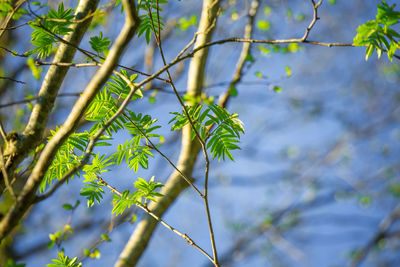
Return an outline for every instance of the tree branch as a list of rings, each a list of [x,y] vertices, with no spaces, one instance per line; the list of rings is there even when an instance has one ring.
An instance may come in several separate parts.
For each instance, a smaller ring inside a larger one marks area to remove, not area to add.
[[[10,176],[18,165],[34,147],[36,147],[42,139],[43,133],[50,113],[54,105],[55,99],[58,92],[69,68],[65,67],[51,66],[48,71],[38,94],[39,100],[33,109],[28,123],[22,134],[18,139],[18,143],[15,147],[10,156],[10,165],[6,165],[7,172]],[[79,44],[90,23],[91,20],[87,20],[81,23],[72,25],[71,28],[73,32],[64,38],[69,42],[75,45]],[[75,54],[76,50],[75,48],[61,43],[54,58],[54,62],[71,62]],[[81,0],[75,13],[76,17],[80,18],[96,9],[98,0]]]

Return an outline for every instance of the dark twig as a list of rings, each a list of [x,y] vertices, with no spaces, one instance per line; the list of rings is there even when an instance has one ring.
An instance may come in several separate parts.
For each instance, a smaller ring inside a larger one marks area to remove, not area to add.
[[[33,97],[25,98],[25,99],[0,105],[0,109],[3,108],[15,105],[23,104],[38,100],[41,97],[39,96],[35,96]],[[80,96],[81,93],[60,93],[62,94],[58,94],[57,97],[76,97]]]
[[[4,77],[0,76],[0,79],[8,80],[14,82],[22,84],[27,84],[25,82],[21,81],[8,77]]]
[[[73,63],[53,62],[49,62],[35,61],[35,64],[38,65],[54,65],[59,66],[74,67],[78,68],[83,67],[97,66],[98,67],[101,65],[97,62],[87,63]],[[141,71],[119,64],[117,64],[117,66],[142,75],[148,77],[152,75]],[[165,79],[157,77],[154,78],[161,81],[162,81],[166,83],[169,83],[169,81]],[[104,59],[105,58],[99,57],[102,59]],[[89,51],[88,51],[86,52],[91,52]]]
[[[213,254],[213,258],[212,261],[215,266],[219,266],[216,246],[214,234],[209,206],[208,201],[208,186],[209,168],[209,164],[210,164],[205,142],[198,133],[196,129],[193,121],[189,114],[189,113],[178,92],[172,79],[172,78],[168,68],[166,72],[171,86],[179,102],[183,109],[185,114],[188,119],[190,126],[194,132],[201,145],[205,159],[206,166],[205,167],[205,179],[204,194],[201,194],[201,192],[198,192],[203,199],[205,205],[210,236]],[[158,24],[157,31],[151,13],[151,9],[149,8],[149,12],[155,38],[160,51],[161,57],[165,67],[167,64],[162,47],[161,39],[160,20],[159,8],[159,4],[158,0],[157,1],[157,9],[156,7]],[[219,3],[216,0],[214,4]]]

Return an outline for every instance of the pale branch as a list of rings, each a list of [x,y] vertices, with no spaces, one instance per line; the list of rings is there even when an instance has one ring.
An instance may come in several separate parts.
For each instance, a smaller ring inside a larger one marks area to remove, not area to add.
[[[3,175],[4,179],[4,181],[6,188],[9,192],[12,197],[16,200],[16,195],[12,187],[9,179],[8,174],[5,167],[6,166],[4,158],[3,151],[2,147],[0,145],[0,163],[1,171]],[[7,142],[6,138],[5,140],[4,138],[4,142]]]
[[[13,7],[12,11],[8,13],[3,24],[2,26],[1,24],[0,35],[0,39],[8,27],[9,23],[11,20],[13,16],[18,10],[26,1],[27,0],[19,0],[15,5],[15,7]]]
[[[226,107],[229,99],[231,95],[231,90],[241,81],[243,74],[243,69],[247,60],[247,58],[250,54],[251,43],[244,43],[242,47],[241,53],[234,72],[232,80],[229,84],[228,88],[224,93],[220,95],[218,104],[222,107]],[[260,1],[256,0],[251,3],[251,6],[248,15],[248,21],[245,27],[244,32],[244,38],[251,39],[253,32],[254,22],[257,11],[259,6],[259,2]]]
[[[307,40],[303,40],[300,38],[287,39],[265,40],[238,38],[232,37],[234,38],[229,38],[216,41],[210,42],[194,49],[190,53],[180,58],[182,60],[188,57],[192,57],[196,52],[204,48],[216,45],[219,45],[227,43],[243,43],[241,42],[250,43],[273,44],[281,44],[300,43],[316,45],[328,47],[360,47],[350,43],[343,43],[331,42],[333,43],[316,41]],[[393,55],[395,58],[400,59],[400,55]],[[385,52],[387,50],[381,50]]]
[[[3,139],[4,143],[7,143],[7,135],[1,122],[0,120],[0,135]]]
[[[212,262],[214,262],[214,259],[205,251],[199,246],[186,234],[184,234],[180,232],[176,229],[169,225],[159,217],[148,209],[147,207],[142,205],[137,205],[152,217],[164,226],[183,238],[184,239],[185,239],[187,243],[191,245],[197,249],[202,253]]]
[[[317,21],[318,19],[319,21],[318,12],[318,7],[321,5],[323,0],[321,0],[317,3],[315,3],[315,0],[311,0],[311,2],[313,6],[313,18],[308,27],[307,27],[305,32],[302,38],[301,38],[304,42],[307,39],[311,30],[314,26]]]
[[[19,221],[35,200],[36,198],[36,191],[44,175],[51,163],[51,161],[58,149],[70,134],[74,132],[77,127],[80,120],[83,116],[87,108],[97,93],[103,86],[111,75],[128,43],[134,35],[139,24],[140,20],[137,15],[134,0],[125,0],[124,3],[126,16],[124,25],[120,33],[114,43],[105,61],[100,69],[95,74],[78,100],[75,104],[70,114],[62,126],[44,148],[21,193],[16,202],[0,222],[0,241],[15,227],[15,222]]]

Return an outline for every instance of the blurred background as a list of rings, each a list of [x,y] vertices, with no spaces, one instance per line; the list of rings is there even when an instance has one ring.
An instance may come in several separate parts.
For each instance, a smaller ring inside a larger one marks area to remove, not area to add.
[[[210,175],[210,201],[217,246],[223,266],[400,266],[400,208],[399,204],[400,188],[400,61],[395,59],[391,63],[384,54],[378,61],[375,54],[365,62],[365,48],[356,47],[324,47],[309,45],[275,47],[255,44],[250,48],[254,62],[247,61],[242,81],[237,85],[237,96],[231,98],[227,109],[240,115],[246,132],[240,143],[242,150],[232,152],[236,162],[212,160]],[[63,229],[68,223],[73,231],[61,245],[69,256],[80,256],[85,266],[112,266],[135,227],[131,213],[135,213],[138,221],[145,215],[133,208],[126,216],[112,218],[111,194],[106,194],[101,206],[86,208],[86,200],[79,195],[83,180],[76,177],[52,197],[34,207],[22,225],[22,232],[16,235],[8,253],[28,266],[43,266],[57,256],[58,246],[48,248],[49,235]],[[30,67],[26,58],[13,57],[2,50],[0,65],[2,74],[26,84],[0,79],[0,117],[7,131],[23,129],[29,114],[29,103],[6,105],[37,94],[48,67]],[[325,0],[319,10],[320,19],[310,33],[309,39],[317,41],[352,43],[358,26],[375,17],[377,0],[363,1]],[[311,1],[278,0],[260,1],[254,28],[254,39],[300,38],[313,17]],[[178,236],[163,227],[158,227],[138,266],[209,266],[208,260]],[[143,100],[129,106],[133,111],[149,114],[158,119],[165,141],[161,148],[173,162],[177,159],[180,147],[180,135],[171,132],[167,123],[172,117],[169,112],[182,110],[171,89],[155,81],[148,89]],[[162,11],[166,27],[163,44],[168,62],[192,39],[201,9],[201,1],[171,1]],[[211,252],[203,201],[188,188],[163,217],[167,222],[190,236],[202,247]],[[210,48],[204,92],[215,99],[228,88],[241,50],[241,43],[228,43]],[[52,129],[64,121],[74,102],[94,72],[94,68],[76,68],[69,71],[50,122]],[[105,174],[104,179],[121,190],[130,188],[138,176],[147,179],[154,175],[157,182],[164,182],[173,169],[158,154],[150,160],[148,170],[139,169],[137,175],[124,164]],[[251,0],[226,0],[212,40],[243,36]],[[153,41],[148,47],[143,39],[134,38],[120,63],[149,73],[160,68],[163,64]],[[97,25],[82,40],[81,47],[90,50],[89,39],[101,32],[113,41],[124,23],[120,8],[110,4],[103,9],[105,15],[94,18]],[[33,48],[28,37],[32,30],[26,26],[3,35],[2,45],[16,51],[24,52]],[[184,94],[189,60],[172,68],[178,90]],[[194,173],[198,186],[203,185],[204,161],[200,158]],[[83,257],[84,249],[100,251],[100,258]],[[123,143],[130,134],[120,132],[113,139],[114,144]],[[63,209],[62,204],[74,204],[78,199],[81,203],[73,212]],[[109,242],[101,242],[101,235],[111,229]],[[94,151],[112,153],[117,149],[113,146]],[[85,56],[77,52],[76,63],[84,62]],[[77,1],[64,1],[65,7],[75,7]],[[48,1],[50,7],[56,8],[61,1]],[[48,7],[34,9],[40,14],[47,12]],[[25,14],[18,23],[32,19]],[[89,123],[82,123],[82,130],[91,128]],[[38,80],[32,76],[39,71]]]

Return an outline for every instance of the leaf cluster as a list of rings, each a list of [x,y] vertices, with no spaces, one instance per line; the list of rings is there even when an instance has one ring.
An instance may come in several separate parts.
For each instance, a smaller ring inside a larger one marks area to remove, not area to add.
[[[367,22],[357,28],[357,34],[353,41],[354,45],[359,46],[367,46],[365,59],[367,60],[373,53],[376,48],[378,58],[380,58],[383,51],[386,51],[389,59],[392,60],[393,56],[398,48],[400,47],[400,34],[392,27],[400,22],[400,12],[394,10],[396,5],[389,6],[385,1],[381,1],[381,5],[377,5],[378,9],[377,12],[376,19]]]
[[[238,114],[230,114],[226,109],[221,107],[214,103],[207,105],[201,105],[187,106],[185,107],[194,125],[195,131],[193,128],[191,134],[192,140],[196,135],[196,131],[209,149],[214,159],[216,158],[225,160],[225,156],[234,161],[231,151],[240,148],[238,145],[241,133],[244,133],[243,123],[238,118]],[[171,112],[174,116],[169,123],[174,122],[170,130],[176,130],[180,129],[189,123],[189,120],[184,111],[180,112]],[[210,130],[214,124],[216,126],[214,130]]]
[[[158,5],[156,0],[138,0],[138,10],[142,10],[146,13],[139,16],[141,22],[138,28],[137,32],[139,37],[144,34],[147,43],[149,43],[151,39],[151,33],[155,30],[155,34],[158,34],[158,31],[162,31],[164,25],[162,16],[158,16],[159,12],[162,11],[160,4],[165,4],[169,2],[166,0],[158,0]],[[154,29],[153,27],[154,24]]]
[[[87,206],[90,207],[94,205],[94,204],[96,200],[99,205],[102,198],[103,200],[104,189],[103,191],[103,186],[101,183],[93,181],[94,182],[88,182],[90,183],[84,185],[84,186],[81,190],[80,195],[86,197],[87,201]]]
[[[87,201],[87,206],[90,207],[94,205],[96,200],[99,205],[102,198],[103,199],[104,190],[103,189],[104,184],[101,181],[101,175],[110,170],[106,169],[106,168],[114,164],[110,158],[105,158],[105,155],[96,154],[93,158],[92,163],[84,166],[82,170],[86,173],[82,175],[85,178],[83,182],[86,183],[82,189],[80,195],[86,197]]]
[[[80,133],[74,133],[61,145],[56,154],[49,168],[43,178],[39,187],[39,192],[44,192],[47,185],[51,185],[53,180],[55,179],[59,180],[70,170],[79,164],[88,145],[91,137],[94,133],[93,131],[87,131]],[[99,139],[101,140],[94,145],[99,146],[104,146],[109,145],[106,141],[111,138],[107,136],[103,136]],[[49,141],[59,129],[60,128],[56,128],[56,130],[51,130],[51,135],[49,138]],[[74,174],[79,176],[79,171]]]
[[[107,37],[103,37],[103,33],[101,31],[98,36],[91,37],[89,43],[94,51],[99,55],[106,54],[107,54],[108,49],[111,44],[111,40]]]
[[[13,7],[13,1],[11,0],[1,0],[0,3],[0,18],[4,18],[5,17],[9,14],[13,12],[14,8]],[[27,10],[23,8],[18,8],[12,15],[11,19],[16,20],[20,19],[24,14],[28,14]]]
[[[104,89],[97,94],[95,98],[90,105],[86,113],[86,120],[99,122],[92,127],[92,130],[98,129],[104,125],[117,111],[119,107],[119,102],[127,97],[131,89],[128,83],[122,77],[114,75],[104,88]],[[119,129],[123,129],[126,122],[123,116],[119,116],[111,125],[107,131],[108,134],[111,135],[111,131],[117,132]],[[137,79],[137,74],[129,75],[127,71],[121,69],[120,73],[128,80],[132,83]],[[143,95],[140,89],[137,89],[131,100],[136,100],[143,97]]]
[[[68,27],[72,24],[72,20],[74,17],[72,9],[65,9],[63,3],[61,2],[57,10],[51,8],[48,13],[41,18],[37,18],[34,23],[30,23],[30,25],[34,30],[31,35],[31,42],[36,48],[32,50],[29,54],[37,53],[39,58],[43,58],[49,56],[51,53],[55,44],[59,41],[55,36],[62,36],[68,34],[73,30]]]
[[[130,168],[137,172],[140,165],[144,169],[148,169],[148,162],[149,156],[154,157],[151,151],[152,148],[148,142],[147,138],[157,137],[161,139],[161,136],[153,132],[157,129],[161,127],[157,125],[153,125],[158,121],[156,119],[152,119],[149,115],[136,114],[131,111],[127,111],[126,116],[128,122],[125,123],[124,126],[133,137],[132,139],[126,140],[124,144],[119,144],[116,152],[110,157],[115,161],[117,165],[120,165],[124,159]]]
[[[62,251],[58,253],[58,259],[53,259],[52,262],[54,262],[46,265],[48,267],[81,267],[83,263],[79,263],[77,257],[71,258],[67,257],[69,256],[64,256],[64,252]]]
[[[111,213],[115,213],[117,215],[122,214],[125,210],[129,208],[133,205],[146,205],[148,200],[152,201],[156,201],[155,199],[156,195],[158,197],[164,196],[163,195],[155,191],[158,188],[163,187],[162,183],[154,182],[154,175],[149,182],[141,178],[137,178],[139,179],[134,184],[134,186],[137,190],[131,193],[129,190],[125,190],[121,195],[115,194],[114,193],[113,200],[114,207]],[[143,202],[144,199],[144,204]]]

